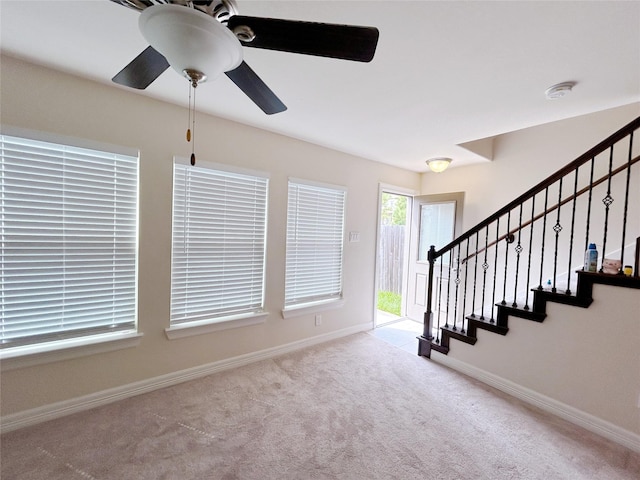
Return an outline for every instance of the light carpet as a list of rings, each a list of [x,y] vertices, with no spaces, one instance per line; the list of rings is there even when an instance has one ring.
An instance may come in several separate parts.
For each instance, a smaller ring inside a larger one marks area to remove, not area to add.
[[[460,374],[363,333],[221,373],[3,435],[1,447],[1,478],[6,480],[107,479],[131,480],[336,479],[491,479],[601,479],[640,479],[640,455]]]

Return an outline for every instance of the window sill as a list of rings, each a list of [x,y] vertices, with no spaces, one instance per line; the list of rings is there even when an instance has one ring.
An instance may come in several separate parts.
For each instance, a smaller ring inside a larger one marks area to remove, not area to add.
[[[175,325],[165,329],[165,333],[168,339],[171,340],[224,330],[260,324],[265,322],[269,314],[268,312],[262,312],[258,313],[237,315],[230,317],[214,319]]]
[[[347,302],[342,297],[337,299],[325,300],[317,302],[309,303],[288,307],[281,311],[283,319],[291,318],[311,314],[316,312],[330,310],[340,308]]]
[[[76,358],[128,348],[137,347],[143,334],[133,331],[96,335],[41,344],[16,347],[0,351],[1,369],[5,371]]]

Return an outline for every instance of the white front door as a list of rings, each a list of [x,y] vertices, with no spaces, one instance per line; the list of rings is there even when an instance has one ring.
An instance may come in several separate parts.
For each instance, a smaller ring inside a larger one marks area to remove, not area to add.
[[[427,308],[427,294],[429,266],[428,253],[431,245],[435,245],[436,250],[440,249],[453,240],[461,231],[464,193],[458,192],[447,194],[427,195],[414,197],[412,212],[409,254],[409,276],[407,292],[407,317],[422,322]],[[445,284],[448,277],[448,257],[445,257],[441,276],[439,265],[434,269],[434,285],[436,289]]]

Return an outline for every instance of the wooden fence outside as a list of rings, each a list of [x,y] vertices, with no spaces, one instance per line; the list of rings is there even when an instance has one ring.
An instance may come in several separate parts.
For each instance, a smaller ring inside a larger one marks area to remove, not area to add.
[[[380,235],[380,243],[378,251],[378,290],[392,292],[398,294],[402,294],[403,262],[403,256],[405,241],[405,226],[401,225],[382,225]]]

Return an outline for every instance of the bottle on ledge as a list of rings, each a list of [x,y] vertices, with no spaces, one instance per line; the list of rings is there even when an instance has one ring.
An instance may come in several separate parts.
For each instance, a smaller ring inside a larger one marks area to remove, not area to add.
[[[587,272],[597,272],[598,253],[596,247],[596,243],[590,243],[585,253],[584,260],[584,265],[583,270]]]

